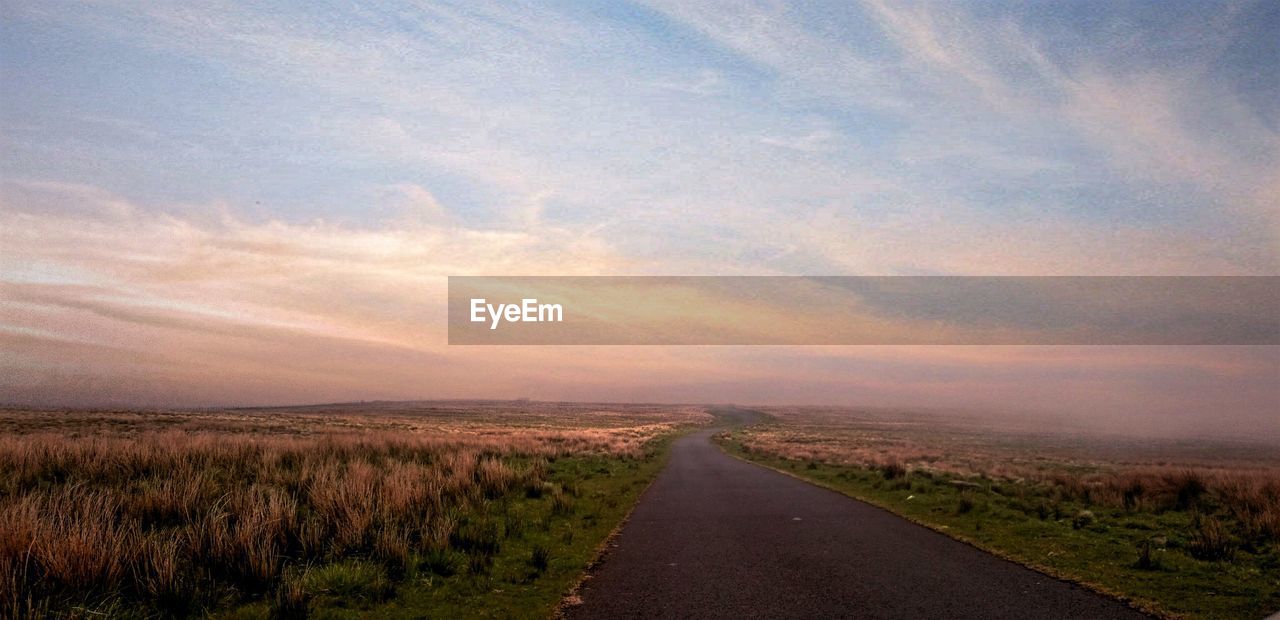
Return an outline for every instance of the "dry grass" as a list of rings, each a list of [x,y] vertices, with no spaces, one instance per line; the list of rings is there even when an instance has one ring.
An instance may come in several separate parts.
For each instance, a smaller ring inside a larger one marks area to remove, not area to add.
[[[1071,434],[1032,433],[1024,429],[1003,430],[969,420],[907,412],[864,410],[780,408],[768,411],[780,423],[743,432],[739,437],[746,451],[789,459],[874,468],[891,480],[911,471],[1026,483],[1046,488],[1054,499],[1135,511],[1182,511],[1221,513],[1230,523],[1229,537],[1248,542],[1280,541],[1280,451],[1271,446],[1207,441],[1155,441]],[[1224,538],[1214,528],[1227,527],[1214,521],[1202,538],[1210,541]]]
[[[177,412],[0,412],[0,615],[15,616],[89,606],[142,604],[169,614],[188,613],[223,602],[270,594],[287,603],[296,587],[283,577],[304,567],[358,557],[378,562],[393,576],[403,572],[411,552],[444,548],[457,541],[460,520],[479,504],[528,488],[542,489],[544,459],[586,454],[638,456],[648,440],[680,424],[702,421],[698,410],[634,410],[516,404],[455,404],[423,410],[399,406],[261,411]]]
[[[859,497],[956,537],[1058,576],[1120,595],[1161,616],[1213,618],[1264,617],[1280,609],[1280,522],[1280,451],[1275,444],[1250,441],[1139,438],[1090,433],[1037,419],[1037,428],[1015,419],[959,413],[827,408],[773,408],[771,423],[734,431],[722,437],[728,450]]]

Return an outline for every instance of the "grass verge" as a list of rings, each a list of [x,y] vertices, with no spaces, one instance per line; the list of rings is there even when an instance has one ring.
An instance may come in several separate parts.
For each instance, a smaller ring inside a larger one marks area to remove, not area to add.
[[[733,432],[717,436],[718,443],[730,454],[794,476],[872,504],[1000,556],[1117,597],[1153,614],[1169,617],[1214,618],[1258,618],[1280,609],[1280,552],[1273,543],[1254,547],[1223,535],[1221,524],[1208,511],[1182,510],[1149,511],[1106,508],[1054,497],[1043,484],[955,476],[933,472],[830,464],[746,451]]]
[[[294,615],[315,618],[546,618],[554,616],[564,594],[574,588],[604,542],[631,509],[641,493],[664,465],[673,434],[651,440],[641,458],[562,456],[546,463],[545,482],[540,488],[492,501],[473,513],[463,516],[448,549],[412,554],[403,575],[391,576],[379,565],[357,559],[294,571],[276,600],[264,600],[215,615],[222,618],[264,618]]]

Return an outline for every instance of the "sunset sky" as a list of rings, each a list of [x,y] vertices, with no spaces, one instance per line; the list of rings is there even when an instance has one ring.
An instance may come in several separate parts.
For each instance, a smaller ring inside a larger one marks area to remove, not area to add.
[[[1110,431],[1280,436],[1280,356],[1275,347],[450,347],[445,343],[447,275],[1280,275],[1280,2],[1146,2],[980,3],[827,2],[806,4],[585,2],[559,5],[390,3],[376,10],[329,3],[60,2],[0,0],[0,403],[94,405],[218,405],[457,397],[943,406],[1057,414]]]

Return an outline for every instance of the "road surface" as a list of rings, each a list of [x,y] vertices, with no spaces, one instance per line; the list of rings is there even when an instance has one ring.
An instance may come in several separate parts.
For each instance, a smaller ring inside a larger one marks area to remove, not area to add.
[[[642,497],[606,557],[579,591],[584,603],[565,610],[568,618],[1011,618],[1146,618],[1120,603],[983,552],[869,505],[727,455],[708,440],[718,429],[710,429],[679,439],[673,446],[668,465]],[[737,410],[721,412],[740,423],[750,421],[751,412]]]

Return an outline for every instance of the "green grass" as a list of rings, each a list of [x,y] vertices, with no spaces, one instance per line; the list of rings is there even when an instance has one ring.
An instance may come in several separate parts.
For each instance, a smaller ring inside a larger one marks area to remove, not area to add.
[[[1157,512],[1103,508],[1069,501],[1054,501],[1047,485],[955,477],[927,472],[900,473],[868,468],[784,459],[745,451],[732,435],[719,441],[730,454],[791,474],[883,508],[991,552],[1130,601],[1142,608],[1162,615],[1201,618],[1260,618],[1280,608],[1280,552],[1275,543],[1237,548],[1232,559],[1207,561],[1191,557],[1197,518],[1186,510]]]
[[[312,618],[546,618],[553,615],[563,596],[576,584],[612,530],[623,520],[648,484],[664,465],[671,436],[652,441],[644,458],[572,457],[556,459],[548,464],[546,484],[488,503],[482,510],[460,516],[459,525],[447,548],[412,552],[402,575],[391,575],[383,565],[355,558],[290,574],[285,592],[274,600],[261,601],[217,615],[226,618],[261,618],[304,614]]]

